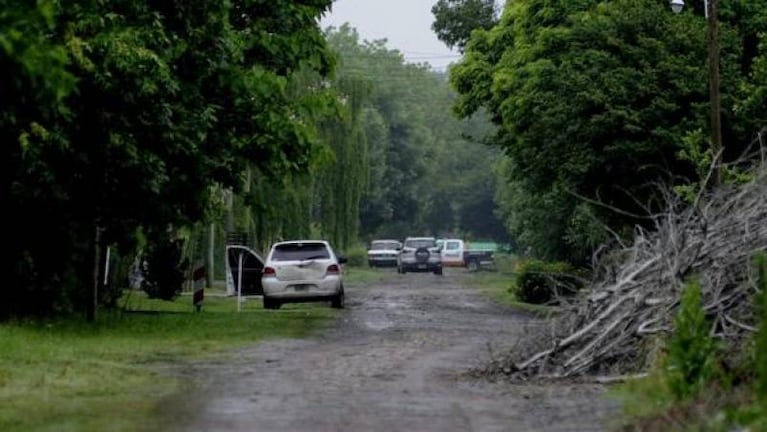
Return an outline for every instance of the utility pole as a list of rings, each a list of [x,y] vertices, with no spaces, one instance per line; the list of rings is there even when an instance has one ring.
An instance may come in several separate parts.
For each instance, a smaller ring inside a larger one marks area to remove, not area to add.
[[[718,13],[718,0],[707,0],[708,43],[709,83],[710,109],[710,128],[712,159],[713,164],[712,182],[713,186],[719,186],[722,181],[721,171],[723,147],[722,139],[721,120],[720,81],[719,58]]]

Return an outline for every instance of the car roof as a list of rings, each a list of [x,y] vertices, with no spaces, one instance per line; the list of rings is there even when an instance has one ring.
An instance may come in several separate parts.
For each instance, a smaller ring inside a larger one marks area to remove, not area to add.
[[[274,243],[272,247],[291,244],[323,244],[327,246],[329,246],[329,242],[325,240],[290,240],[286,241],[282,241]]]
[[[436,240],[435,237],[407,237],[406,240]]]

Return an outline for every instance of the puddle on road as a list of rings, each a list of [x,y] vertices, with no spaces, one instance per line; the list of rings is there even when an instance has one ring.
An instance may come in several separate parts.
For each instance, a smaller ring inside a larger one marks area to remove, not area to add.
[[[380,319],[372,318],[370,319],[366,319],[364,323],[366,327],[367,327],[373,330],[383,330],[392,327],[394,323],[387,319]]]

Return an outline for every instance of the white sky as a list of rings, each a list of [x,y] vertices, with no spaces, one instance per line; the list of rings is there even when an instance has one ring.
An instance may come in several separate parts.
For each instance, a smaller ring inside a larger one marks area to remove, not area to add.
[[[371,40],[387,39],[389,48],[400,50],[408,61],[418,63],[428,62],[434,70],[444,71],[447,65],[458,60],[461,56],[455,51],[451,51],[438,39],[430,28],[434,18],[430,10],[437,0],[334,0],[331,12],[321,20],[322,29],[331,26],[338,27],[347,22],[356,29],[362,40]]]

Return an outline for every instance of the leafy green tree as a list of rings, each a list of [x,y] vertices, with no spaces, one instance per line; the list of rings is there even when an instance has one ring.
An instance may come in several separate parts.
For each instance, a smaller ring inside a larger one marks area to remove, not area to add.
[[[75,84],[49,128],[26,134],[14,123],[3,124],[3,132],[23,137],[19,146],[7,146],[11,176],[4,185],[15,218],[35,225],[35,233],[20,233],[13,240],[19,247],[10,258],[17,278],[7,289],[27,299],[36,298],[35,308],[86,308],[92,315],[96,292],[82,287],[99,284],[100,257],[108,244],[127,252],[136,246],[136,232],[140,227],[150,241],[163,242],[180,227],[202,220],[209,209],[215,184],[241,191],[243,174],[249,166],[271,179],[307,170],[321,145],[314,122],[305,121],[319,108],[315,97],[295,98],[288,91],[292,75],[305,68],[324,76],[332,70],[333,60],[316,20],[330,6],[330,0],[297,3],[290,1],[190,1],[135,2],[127,0],[107,2],[95,1],[62,1],[43,15],[50,25],[28,25],[30,44],[36,40],[54,46],[53,53],[66,53],[57,59]],[[33,92],[15,93],[11,104],[27,104],[13,111],[20,113],[33,106],[25,96],[58,85],[46,79],[29,80]],[[11,16],[11,25],[24,26],[26,16]],[[19,302],[3,306],[7,312],[22,312]],[[45,73],[55,78],[56,67]]]
[[[369,95],[360,112],[368,162],[367,182],[360,198],[360,232],[363,237],[401,237],[414,234],[493,236],[502,235],[504,230],[496,218],[491,201],[495,191],[495,178],[492,167],[501,151],[483,144],[481,140],[493,130],[483,114],[461,121],[451,117],[450,112],[455,96],[449,87],[444,74],[434,72],[427,65],[407,64],[401,53],[387,48],[385,41],[361,41],[356,32],[348,26],[328,30],[329,42],[339,54],[338,76],[364,80],[369,88]]]
[[[432,25],[432,29],[440,40],[451,48],[455,47],[463,51],[471,36],[471,32],[476,29],[491,29],[496,23],[496,9],[495,0],[438,0],[431,9],[435,19]]]
[[[454,109],[462,117],[486,108],[499,128],[495,141],[509,157],[510,192],[501,195],[508,225],[513,235],[540,257],[580,261],[587,258],[590,246],[603,240],[592,236],[597,225],[607,225],[618,233],[629,232],[632,225],[646,223],[642,216],[661,207],[656,183],[696,181],[695,163],[679,156],[686,136],[707,126],[707,103],[705,21],[694,13],[671,14],[666,3],[653,0],[608,2],[593,0],[569,1],[522,0],[508,3],[500,22],[490,30],[473,32],[463,60],[451,70],[451,81],[460,95]],[[723,11],[722,58],[724,107],[733,107],[744,97],[741,90],[751,73],[755,59],[763,57],[749,40],[767,25],[760,11],[751,16],[734,4]],[[728,108],[723,112],[726,147],[734,154],[742,151],[747,133],[754,134],[754,120]],[[706,142],[696,142],[699,147],[706,148]],[[532,218],[549,213],[549,218]]]
[[[76,79],[67,69],[70,62],[65,46],[46,36],[57,28],[54,2],[29,2],[5,0],[0,3],[0,123],[0,139],[3,143],[0,195],[6,209],[5,215],[9,230],[5,248],[8,259],[3,261],[6,278],[0,291],[5,299],[0,305],[0,320],[16,310],[27,312],[38,308],[40,299],[54,298],[66,304],[66,293],[55,291],[41,284],[29,286],[24,283],[31,278],[48,279],[61,276],[61,267],[53,260],[52,266],[41,265],[31,259],[41,257],[52,258],[59,253],[66,254],[73,252],[66,227],[61,227],[54,218],[58,216],[60,208],[55,201],[49,202],[40,199],[40,195],[51,193],[55,196],[62,193],[51,180],[49,165],[56,161],[42,160],[40,156],[70,145],[67,139],[57,128],[57,121],[70,115],[65,99],[74,89]]]

